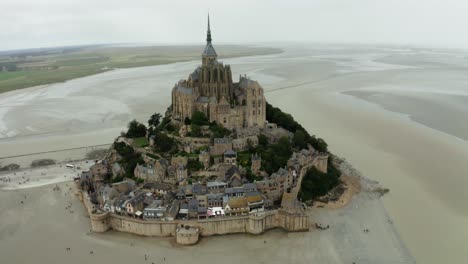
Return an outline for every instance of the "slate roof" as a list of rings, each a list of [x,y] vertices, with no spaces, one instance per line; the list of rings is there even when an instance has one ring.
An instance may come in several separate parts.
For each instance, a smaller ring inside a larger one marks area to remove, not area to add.
[[[209,193],[211,194],[207,194],[207,199],[209,203],[218,202],[222,202],[223,200],[223,198],[224,194],[220,193],[213,194]]]
[[[214,48],[211,43],[207,43],[203,52],[202,56],[217,56],[217,54]]]
[[[219,144],[230,143],[233,141],[229,138],[215,138],[214,141],[215,144]]]
[[[215,181],[213,182],[207,182],[207,186],[208,188],[217,187],[224,187],[228,185],[224,182],[219,181]]]
[[[190,74],[189,79],[190,79],[194,81],[198,80],[199,74],[201,68],[199,67],[198,67]]]
[[[176,86],[176,91],[181,92],[187,94],[193,94],[193,89],[181,86]]]
[[[256,184],[254,183],[247,183],[243,185],[244,190],[247,192],[256,191],[257,189]]]
[[[239,83],[239,87],[246,89],[248,88],[252,88],[254,86],[259,86],[258,82],[253,80],[251,80],[247,78],[244,77],[240,79]]]
[[[226,172],[225,177],[228,181],[234,174],[239,173],[240,175],[240,173],[237,167],[235,166],[233,166]]]
[[[237,155],[237,153],[233,150],[227,150],[224,154],[224,156],[232,157],[236,157]]]
[[[193,184],[192,188],[192,192],[195,194],[200,195],[206,194],[207,192],[207,187],[200,184]]]

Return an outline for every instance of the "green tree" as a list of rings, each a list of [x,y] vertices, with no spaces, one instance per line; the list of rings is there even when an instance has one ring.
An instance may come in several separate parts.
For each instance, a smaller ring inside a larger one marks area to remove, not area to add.
[[[194,124],[199,126],[208,125],[209,123],[209,122],[207,118],[203,112],[199,111],[195,111],[192,116],[191,121],[192,126]]]
[[[306,133],[302,130],[297,130],[294,134],[293,140],[294,146],[300,149],[302,149],[307,148],[306,135]]]
[[[264,134],[260,134],[258,137],[258,141],[260,145],[265,146],[269,145],[268,144],[268,139]]]
[[[326,173],[321,172],[317,168],[313,167],[309,169],[303,179],[300,190],[299,195],[300,198],[305,201],[308,200],[312,200],[320,196],[327,194],[328,192],[339,184],[339,178],[341,173],[333,164],[331,155],[328,161],[328,168]]]
[[[155,140],[154,138],[155,146],[156,147],[154,147],[157,152],[164,153],[168,152],[175,146],[175,142],[174,139],[168,136],[165,133],[159,132],[155,134]]]
[[[161,117],[162,117],[160,113],[156,113],[152,115],[151,115],[150,119],[148,121],[149,126],[152,127],[157,127],[160,123]]]
[[[133,138],[142,137],[146,136],[146,133],[147,129],[145,125],[140,123],[134,119],[128,124],[128,130],[126,134],[127,137],[129,138]]]
[[[211,122],[213,123],[210,123],[210,131],[212,132],[213,138],[222,138],[227,136],[232,133],[231,132],[230,130],[223,127],[219,125],[215,122]]]
[[[195,137],[201,137],[202,135],[202,134],[200,126],[193,123],[192,122],[190,136]]]
[[[122,158],[118,161],[122,168],[124,169],[125,173],[124,177],[132,178],[134,177],[133,173],[135,168],[137,164],[142,164],[144,163],[143,158],[142,158],[140,153],[134,151],[133,147],[130,146],[123,142],[115,142],[113,146],[114,146],[114,148],[120,156]],[[114,183],[115,181],[119,181],[122,179],[114,179]]]
[[[281,127],[282,127],[295,134],[298,131],[302,131],[305,136],[306,143],[310,143],[316,150],[323,152],[328,152],[328,145],[323,139],[319,138],[318,139],[314,136],[310,136],[308,132],[296,121],[294,119],[290,114],[283,113],[280,109],[271,105],[267,102],[266,109],[266,117],[269,122],[275,123]],[[300,139],[302,138],[298,138],[298,143],[303,144]],[[298,137],[302,137],[302,135],[298,135]]]

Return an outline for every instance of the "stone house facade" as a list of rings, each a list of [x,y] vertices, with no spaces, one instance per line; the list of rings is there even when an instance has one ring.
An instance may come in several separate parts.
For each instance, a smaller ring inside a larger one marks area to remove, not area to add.
[[[227,151],[233,149],[232,140],[229,138],[215,138],[214,141],[213,145],[211,148],[211,155],[221,155]]]

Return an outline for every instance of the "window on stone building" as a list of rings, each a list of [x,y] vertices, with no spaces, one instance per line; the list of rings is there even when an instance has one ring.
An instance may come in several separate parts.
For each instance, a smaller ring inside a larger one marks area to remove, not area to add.
[[[254,109],[253,111],[253,115],[255,115],[256,111]]]

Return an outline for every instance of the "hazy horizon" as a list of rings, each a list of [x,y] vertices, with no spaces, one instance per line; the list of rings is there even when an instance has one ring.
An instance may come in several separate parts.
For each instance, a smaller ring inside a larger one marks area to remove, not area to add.
[[[252,2],[244,0],[233,2],[224,2],[209,0],[190,1],[176,0],[171,2],[142,0],[115,4],[114,0],[102,0],[97,3],[90,0],[39,0],[35,1],[19,0],[4,0],[2,4],[3,14],[0,20],[3,29],[0,35],[0,51],[81,45],[130,43],[152,45],[202,44],[205,40],[206,28],[206,15],[210,12],[213,40],[216,44],[258,44],[282,42],[301,43],[315,43],[387,45],[466,49],[468,40],[464,27],[468,24],[468,2],[456,0],[439,1],[435,0],[393,1],[358,0],[350,2],[340,0],[290,1],[269,1],[263,0]]]

